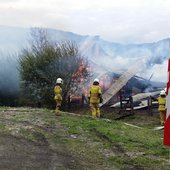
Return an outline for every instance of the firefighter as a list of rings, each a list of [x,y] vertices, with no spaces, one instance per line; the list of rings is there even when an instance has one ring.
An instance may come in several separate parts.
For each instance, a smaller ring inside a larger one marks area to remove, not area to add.
[[[93,84],[90,88],[88,96],[90,102],[90,106],[92,117],[92,118],[96,118],[98,117],[99,119],[100,115],[100,112],[99,103],[103,102],[102,101],[102,96],[101,89],[99,85],[99,81],[98,79],[94,79]]]
[[[160,92],[160,96],[158,98],[158,102],[159,106],[158,109],[160,113],[160,121],[161,125],[164,125],[165,121],[166,113],[166,106],[165,108],[166,102],[166,95],[165,90],[163,90]]]
[[[63,81],[61,78],[57,78],[55,87],[54,88],[54,95],[55,93],[54,99],[56,102],[56,115],[60,115],[61,106],[62,102],[62,86],[61,88]]]

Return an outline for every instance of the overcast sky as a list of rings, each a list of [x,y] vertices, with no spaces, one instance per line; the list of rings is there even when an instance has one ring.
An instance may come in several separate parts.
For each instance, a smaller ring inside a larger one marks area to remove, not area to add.
[[[16,0],[0,0],[0,25],[14,26],[23,27],[34,27],[34,26],[51,28],[74,32],[83,35],[99,35],[103,39],[116,42],[127,43],[132,43],[151,42],[160,40],[166,38],[170,38],[170,0],[83,0]]]

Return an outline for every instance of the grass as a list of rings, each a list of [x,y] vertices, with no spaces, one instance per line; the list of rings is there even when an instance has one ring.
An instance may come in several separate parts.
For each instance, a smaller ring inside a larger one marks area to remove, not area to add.
[[[93,119],[88,116],[78,116],[64,113],[60,116],[56,117],[53,111],[45,109],[36,109],[25,111],[17,109],[17,111],[7,113],[9,108],[4,108],[0,108],[0,116],[4,119],[8,119],[7,123],[2,121],[0,125],[0,131],[14,134],[15,135],[19,135],[27,139],[36,143],[43,144],[43,142],[51,147],[51,149],[54,149],[60,145],[64,146],[64,149],[70,154],[86,169],[141,169],[152,169],[157,170],[159,169],[164,170],[169,169],[169,148],[163,145],[163,130],[158,131],[154,131],[153,128],[159,125],[159,120],[157,116],[136,115],[128,117],[118,121],[113,120],[109,121],[105,119]],[[127,125],[131,124],[141,127],[139,128]],[[8,123],[10,119],[11,123]]]
[[[147,169],[147,168],[160,169],[168,169],[168,159],[169,153],[168,148],[163,145],[163,131],[153,131],[153,127],[157,124],[157,118],[153,117],[147,117],[141,116],[143,117],[137,116],[129,117],[120,121],[113,121],[109,123],[102,119],[98,120],[94,120],[90,118],[81,117],[73,117],[65,114],[60,119],[64,126],[68,127],[68,133],[72,134],[83,135],[80,133],[84,132],[89,139],[93,139],[93,141],[99,138],[103,140],[103,145],[107,143],[107,145],[111,151],[114,145],[117,147],[115,152],[118,152],[122,153],[123,157],[121,156],[115,158],[115,156],[108,159],[109,163],[111,161],[115,166],[121,163],[124,168],[124,159],[127,159],[127,153],[131,153],[131,157],[130,157],[128,162],[133,162],[135,166],[140,167]],[[124,122],[133,123],[143,128],[137,128],[126,125]],[[152,120],[155,119],[155,123],[154,120]]]

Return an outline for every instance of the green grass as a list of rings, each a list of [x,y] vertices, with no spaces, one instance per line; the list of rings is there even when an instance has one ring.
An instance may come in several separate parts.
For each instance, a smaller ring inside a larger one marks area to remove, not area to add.
[[[132,123],[139,121],[141,123],[134,123],[137,125],[141,125],[142,128],[137,128],[129,126],[123,123],[126,122],[131,123],[131,117],[129,117],[120,121],[113,121],[109,123],[104,120],[100,119],[94,120],[90,118],[72,116],[65,114],[59,119],[68,129],[67,130],[69,134],[74,134],[81,135],[82,131],[88,138],[92,138],[94,140],[98,140],[95,138],[99,138],[103,140],[103,144],[107,143],[107,146],[111,148],[112,146],[116,145],[118,150],[124,153],[131,152],[137,155],[142,152],[144,154],[138,156],[130,157],[130,161],[134,162],[136,166],[147,168],[153,167],[154,168],[158,167],[162,169],[162,167],[166,169],[169,165],[165,165],[167,162],[169,154],[168,148],[163,145],[163,131],[154,131],[153,128],[157,123],[155,118],[151,117],[151,120],[147,119],[143,117],[139,120],[140,116],[132,116]],[[124,159],[119,157],[115,159],[110,158],[112,163],[115,162],[115,166],[121,162],[125,162],[119,159]],[[159,160],[155,160],[156,157]],[[143,126],[142,122],[145,124]],[[148,157],[149,159],[151,161],[148,161]],[[147,162],[144,164],[145,160]],[[155,119],[155,122],[152,120]],[[121,166],[124,167],[124,165]]]
[[[0,125],[0,132],[8,132],[19,135],[34,142],[42,144],[42,142],[49,143],[50,148],[55,149],[60,144],[73,156],[81,162],[82,166],[86,167],[86,169],[99,169],[103,167],[110,169],[118,168],[119,169],[152,169],[156,170],[161,169],[165,170],[169,168],[169,148],[163,145],[163,130],[157,131],[152,130],[155,126],[159,126],[159,120],[157,116],[144,116],[136,115],[128,117],[118,121],[112,120],[111,122],[104,119],[93,119],[89,116],[77,116],[64,113],[60,116],[55,116],[54,111],[44,109],[30,109],[25,112],[21,109],[21,111],[17,110],[15,115],[3,113],[3,108],[7,113],[8,109],[3,107],[0,110],[2,121]],[[124,123],[133,124],[142,128],[138,128],[130,126]],[[8,119],[8,122],[3,122],[3,119]],[[11,124],[8,123],[10,119]]]

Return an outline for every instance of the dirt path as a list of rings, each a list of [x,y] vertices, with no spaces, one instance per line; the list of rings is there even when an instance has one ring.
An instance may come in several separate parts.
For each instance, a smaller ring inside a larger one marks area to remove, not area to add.
[[[20,108],[22,109],[6,109],[0,111],[0,169],[6,170],[13,170],[28,169],[35,170],[33,169],[48,170],[68,169],[81,170],[81,164],[71,155],[69,153],[66,148],[62,143],[60,138],[64,137],[63,134],[62,127],[56,126],[52,126],[46,122],[46,125],[42,124],[45,123],[41,120],[36,119],[36,114],[42,114],[36,111],[35,118],[32,114],[34,110],[27,110]],[[53,146],[53,144],[49,141],[54,134],[58,139],[57,145]],[[46,134],[48,133],[49,137]]]

